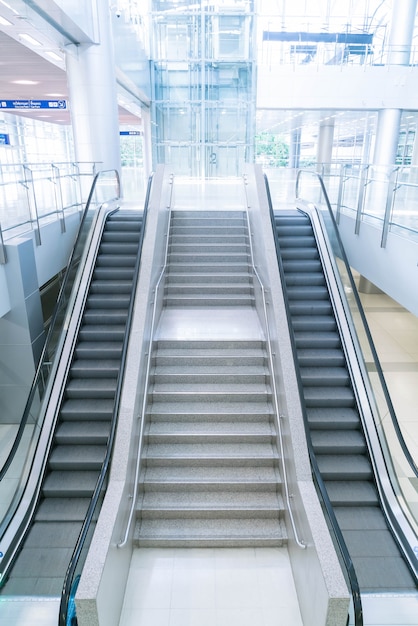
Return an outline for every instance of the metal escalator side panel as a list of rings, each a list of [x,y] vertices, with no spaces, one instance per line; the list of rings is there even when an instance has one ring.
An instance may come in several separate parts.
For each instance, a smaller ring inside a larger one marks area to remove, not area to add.
[[[105,220],[110,208],[100,211],[95,222],[91,238],[87,243],[87,247],[80,279],[72,295],[74,299],[64,325],[64,330],[61,337],[61,346],[52,365],[52,369],[44,399],[40,409],[41,416],[38,436],[29,448],[29,453],[25,461],[19,486],[20,493],[14,504],[14,510],[10,512],[8,519],[0,539],[0,584],[3,584],[8,571],[26,535],[34,512],[41,488],[42,478],[44,474],[48,456],[52,443],[58,411],[64,391],[68,372],[70,366],[83,311]]]
[[[286,280],[291,312],[293,330],[295,337],[306,406],[315,454],[333,506],[341,513],[339,522],[342,527],[351,552],[361,551],[360,545],[367,537],[367,526],[362,538],[343,526],[354,523],[352,513],[360,517],[358,508],[370,507],[370,516],[379,504],[377,494],[379,490],[381,500],[388,503],[385,508],[397,506],[396,499],[385,496],[390,487],[371,412],[371,397],[364,380],[364,374],[361,370],[359,354],[355,350],[353,328],[349,325],[342,299],[343,294],[322,227],[315,213],[304,218],[299,212],[297,234],[293,233],[293,241],[286,240],[286,226],[281,225],[282,236],[281,241],[282,260],[287,276]],[[319,261],[324,269],[322,283],[317,266],[312,272],[312,264]],[[389,532],[372,524],[371,534],[378,535]],[[336,354],[340,348],[348,367],[342,367]],[[308,243],[309,235],[305,228],[313,228],[315,246]],[[363,587],[368,584],[361,573],[360,582]],[[405,584],[409,584],[407,571],[403,572]],[[327,310],[330,306],[335,315],[329,316]],[[324,286],[329,293],[329,303],[324,291]],[[360,425],[365,438],[359,437]],[[310,274],[304,276],[309,267]],[[362,547],[367,552],[368,545]],[[382,585],[386,584],[382,575]]]
[[[370,381],[369,375],[348,301],[350,296],[340,277],[340,261],[332,254],[333,247],[328,238],[321,216],[315,210],[311,216],[311,221],[323,260],[324,271],[328,282],[330,295],[336,315],[336,320],[340,328],[340,334],[354,390],[368,448],[369,457],[373,467],[375,481],[380,503],[392,532],[415,579],[415,584],[418,584],[417,525],[413,525],[413,520],[405,515],[405,509],[399,505],[403,497],[402,492],[397,481],[396,462],[391,456],[391,452],[380,424],[381,418],[379,404]]]

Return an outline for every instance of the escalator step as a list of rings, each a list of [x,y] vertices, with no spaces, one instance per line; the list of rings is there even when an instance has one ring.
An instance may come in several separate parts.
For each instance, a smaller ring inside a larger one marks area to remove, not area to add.
[[[36,511],[35,518],[38,521],[54,521],[83,522],[90,503],[90,498],[44,498]]]
[[[322,429],[331,430],[352,429],[354,430],[360,428],[360,419],[356,409],[349,407],[334,407],[330,408],[322,407],[317,408],[308,408],[307,413],[308,421],[311,429]]]
[[[314,449],[316,454],[337,454],[341,455],[348,454],[364,454],[367,450],[366,444],[363,435],[360,431],[351,429],[347,430],[316,430],[312,431],[311,436]]]
[[[106,421],[92,420],[74,420],[72,421],[62,421],[59,425],[56,432],[54,440],[56,444],[96,444],[103,445],[107,443],[110,431],[110,420]]]
[[[113,397],[109,399],[98,398],[92,399],[87,398],[77,399],[72,398],[64,401],[60,413],[61,419],[73,421],[74,420],[99,421],[110,420],[112,416],[114,404],[114,399]]]
[[[302,331],[297,331],[295,334],[296,347],[306,349],[316,349],[321,347],[328,349],[340,348],[341,345],[339,336],[337,332],[318,332],[314,333]]]
[[[320,365],[326,367],[341,367],[345,366],[345,359],[341,350],[333,349],[319,349],[321,348],[305,349],[301,348],[298,352],[298,361],[300,367],[314,367]]]
[[[76,470],[100,470],[106,453],[106,446],[102,445],[79,445],[75,444],[63,445],[59,444],[54,447],[48,461],[48,466],[52,471],[57,470],[73,471]]]
[[[351,481],[344,480],[331,481],[326,481],[327,492],[334,507],[341,506],[346,506],[357,507],[366,505],[375,506],[379,505],[377,494],[373,483],[359,480]]]
[[[317,250],[315,240],[312,236],[308,236],[301,234],[297,233],[297,234],[292,233],[291,235],[283,235],[282,231],[278,231],[278,238],[280,247],[282,252],[287,248],[292,248],[303,249],[314,248],[317,254]]]
[[[77,345],[75,353],[76,357],[83,359],[119,359],[122,352],[122,342],[112,341],[98,342],[90,341],[79,341]]]
[[[305,315],[294,315],[292,319],[292,324],[295,331],[321,332],[326,331],[335,331],[337,328],[334,317],[330,315],[313,315],[309,316]]]
[[[93,315],[90,319],[90,323],[85,324],[79,331],[79,336],[83,341],[92,342],[99,342],[114,341],[119,344],[123,341],[125,334],[125,324],[120,322],[113,324],[103,324],[102,320],[100,324],[95,325],[93,322]]]
[[[136,255],[117,255],[115,254],[111,255],[107,254],[103,254],[98,257],[96,263],[96,267],[110,267],[114,268],[119,267],[131,268],[135,266],[136,259]]]
[[[303,385],[308,387],[315,386],[323,386],[325,381],[327,386],[340,386],[344,387],[350,385],[350,378],[347,369],[344,367],[323,367],[321,361],[319,359],[316,367],[304,367],[300,368],[300,371]]]
[[[288,296],[290,301],[299,300],[306,300],[310,302],[317,300],[329,300],[329,295],[328,290],[326,286],[298,286],[288,287]]]
[[[293,273],[286,273],[286,287],[299,286],[321,286],[325,285],[325,281],[322,272],[302,272],[297,272]]]
[[[308,316],[313,315],[328,315],[332,312],[332,308],[331,304],[329,300],[320,300],[311,302],[297,301],[289,302],[290,311],[292,315]]]
[[[101,242],[99,249],[98,258],[99,262],[103,256],[118,255],[121,259],[123,258],[130,257],[136,259],[136,255],[138,246],[138,242],[133,244],[125,241],[125,237],[121,237],[119,241],[109,242]]]
[[[133,267],[96,267],[93,273],[93,280],[108,281],[131,281],[133,276]]]
[[[126,323],[127,313],[127,309],[111,309],[107,310],[103,309],[88,309],[83,316],[83,323],[84,327],[87,325],[102,326],[106,325],[119,326]],[[112,333],[115,331],[112,327]]]
[[[371,465],[368,459],[362,454],[331,454],[325,455],[321,454],[317,456],[318,465],[323,479],[329,481],[334,481],[338,482],[347,480],[352,481],[364,481],[371,480],[373,476]]]
[[[95,470],[84,471],[80,470],[74,471],[56,471],[52,472],[47,475],[43,485],[42,492],[45,497],[74,497],[79,498],[86,497],[91,498],[98,478],[98,472]]]
[[[95,294],[111,294],[109,295],[130,294],[132,289],[132,282],[129,280],[125,280],[119,279],[118,281],[102,280],[93,279],[90,289],[90,293]]]
[[[342,387],[319,386],[317,387],[307,387],[304,391],[305,402],[307,407],[355,407],[355,398],[351,388],[347,387],[341,388]]]
[[[114,398],[117,382],[116,378],[94,379],[71,379],[66,387],[66,396],[69,398],[92,399],[97,399]]]
[[[120,367],[120,359],[101,359],[97,360],[89,359],[76,359],[71,366],[70,374],[70,378],[106,378],[118,375]]]
[[[105,295],[93,293],[89,295],[87,303],[87,310],[98,309],[102,309],[105,311],[109,309],[121,309],[128,308],[130,299],[130,294],[127,295],[123,293],[112,294],[111,297]]]

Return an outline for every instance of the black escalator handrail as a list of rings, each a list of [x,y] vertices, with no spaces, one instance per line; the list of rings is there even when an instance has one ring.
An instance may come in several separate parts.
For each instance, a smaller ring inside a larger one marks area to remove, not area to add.
[[[353,562],[350,555],[337,520],[319,469],[312,443],[304,399],[303,388],[297,356],[294,334],[291,330],[292,326],[288,297],[285,289],[283,289],[283,294],[287,320],[294,363],[305,430],[307,444],[313,478],[321,494],[322,500],[345,566],[352,595],[354,611],[355,626],[363,626],[363,612],[359,585]],[[269,209],[278,264],[282,285],[285,286],[285,279],[279,243],[275,224],[274,213],[268,180],[266,175],[264,175],[265,185],[268,199]]]
[[[318,173],[310,170],[299,170],[296,179],[296,199],[302,199],[298,197],[300,177],[305,173],[316,176],[320,184],[330,218],[331,218],[335,234],[342,256],[341,258],[345,266],[357,307],[373,358],[374,363],[385,398],[391,419],[393,425],[403,452],[408,463],[417,478],[418,476],[418,468],[412,456],[404,439],[391,399],[373,340],[358,292],[345,251],[340,235],[338,227],[328,196],[322,176]]]
[[[19,447],[24,431],[26,425],[28,421],[33,400],[42,376],[42,370],[44,366],[57,320],[65,295],[65,291],[75,260],[75,252],[79,241],[83,231],[83,227],[94,195],[99,178],[105,174],[111,173],[116,175],[117,185],[117,196],[107,201],[108,202],[119,199],[120,195],[120,179],[117,170],[108,170],[98,172],[94,177],[85,208],[82,215],[75,240],[67,266],[48,330],[47,335],[33,380],[23,414],[12,446],[0,472],[0,481],[4,478],[12,462]]]
[[[144,205],[142,224],[135,267],[131,294],[121,355],[121,365],[119,371],[115,393],[115,401],[105,457],[94,490],[80,533],[66,572],[62,589],[58,621],[58,626],[66,626],[68,609],[75,573],[90,527],[103,487],[106,476],[109,468],[115,435],[121,395],[124,372],[128,346],[129,332],[133,315],[135,287],[138,281],[145,227],[153,177],[153,173],[149,178]]]

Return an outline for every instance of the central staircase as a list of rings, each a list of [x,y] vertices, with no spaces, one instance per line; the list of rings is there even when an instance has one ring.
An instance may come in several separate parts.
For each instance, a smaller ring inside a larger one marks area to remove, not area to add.
[[[281,546],[287,539],[283,518],[279,461],[272,405],[269,371],[264,340],[242,339],[164,339],[154,341],[152,379],[150,386],[142,469],[140,480],[135,535],[138,546],[184,547]],[[168,277],[164,305],[169,309],[178,308],[177,313],[199,309],[198,314],[209,321],[227,307],[237,316],[254,304],[246,216],[240,212],[182,212],[173,212],[169,242]]]

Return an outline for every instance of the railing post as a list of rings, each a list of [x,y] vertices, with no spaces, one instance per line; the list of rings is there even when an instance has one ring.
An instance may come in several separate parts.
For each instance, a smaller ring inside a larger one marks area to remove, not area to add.
[[[2,229],[0,224],[0,264],[6,264],[7,262],[7,256],[6,249],[4,243]]]
[[[34,222],[36,227],[33,227],[35,238],[36,245],[41,245],[40,227],[39,218],[37,207],[36,196],[34,188],[33,176],[33,172],[27,165],[23,165],[23,169],[25,177],[25,186],[27,195],[30,218],[31,226]]]
[[[62,195],[61,178],[59,167],[52,163],[51,165],[52,171],[52,178],[54,185],[55,200],[57,212],[61,214],[59,220],[60,218],[61,231],[62,233],[66,232],[65,219],[63,197]]]
[[[368,175],[369,165],[366,165],[362,170],[360,177],[359,192],[357,206],[356,218],[355,225],[355,234],[359,234],[361,219],[362,221],[362,215],[364,207],[365,189],[368,183]]]
[[[385,212],[384,216],[382,232],[381,243],[381,247],[384,248],[386,247],[387,240],[390,224],[396,189],[398,188],[398,183],[399,167],[396,167],[391,173],[388,186],[388,192],[386,200]]]
[[[345,179],[345,171],[347,167],[347,164],[341,164],[340,166],[339,185],[337,197],[336,216],[336,221],[339,225],[341,210],[343,194]]]

